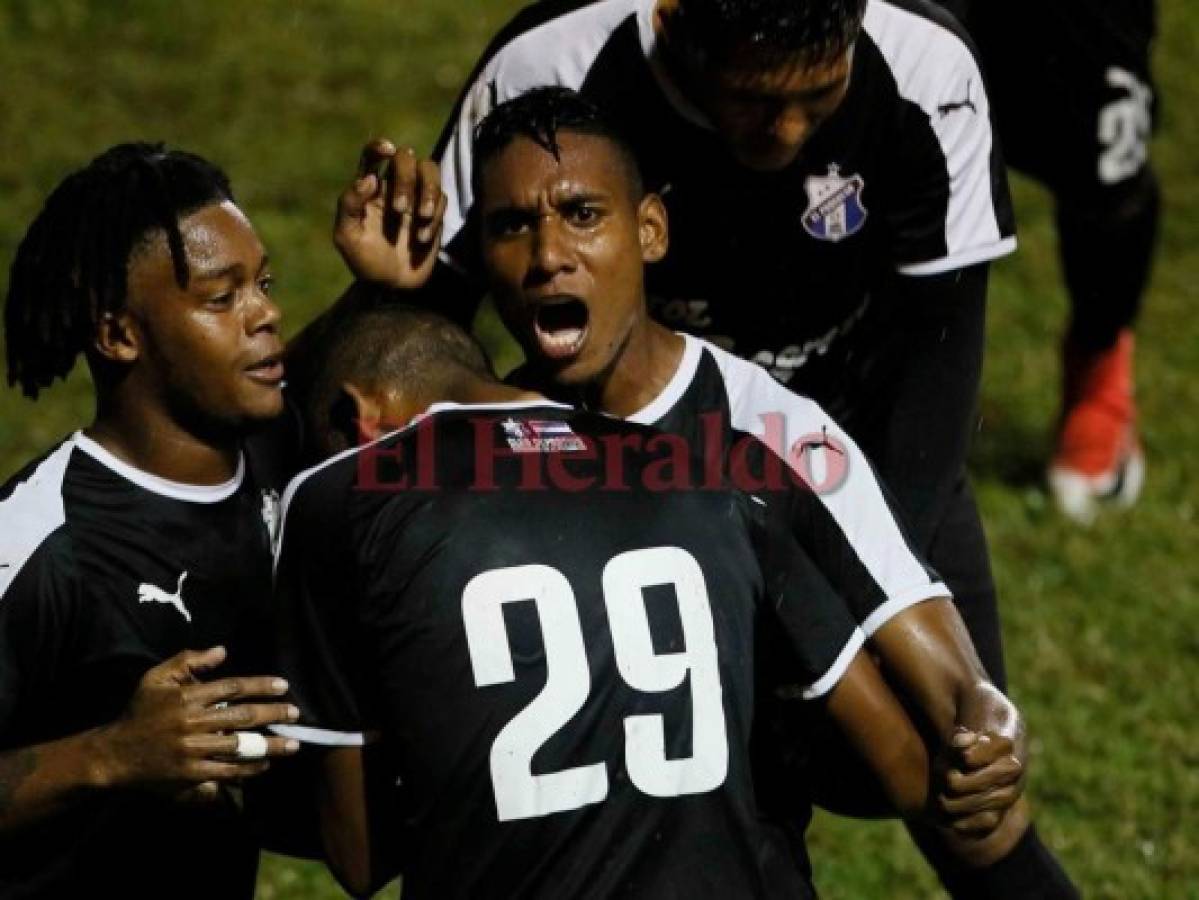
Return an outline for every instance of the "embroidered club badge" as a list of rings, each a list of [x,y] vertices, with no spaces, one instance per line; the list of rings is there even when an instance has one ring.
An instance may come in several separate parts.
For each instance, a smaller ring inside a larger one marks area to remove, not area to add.
[[[865,182],[860,175],[841,176],[839,165],[830,163],[828,174],[824,176],[810,176],[805,181],[805,189],[810,203],[802,218],[803,228],[813,237],[823,241],[838,242],[857,233],[865,223],[868,213],[862,201]]]

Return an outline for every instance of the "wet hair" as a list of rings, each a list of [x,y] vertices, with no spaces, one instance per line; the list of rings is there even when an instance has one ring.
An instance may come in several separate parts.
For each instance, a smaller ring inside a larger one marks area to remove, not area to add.
[[[198,156],[154,143],[128,143],[114,146],[65,179],[54,189],[22,239],[11,267],[5,312],[8,384],[20,386],[24,394],[32,398],[58,378],[66,378],[81,353],[87,354],[102,318],[125,308],[128,265],[132,254],[158,230],[165,233],[177,283],[184,289],[190,278],[178,220],[205,206],[234,199],[227,176],[217,167]]]
[[[809,64],[830,61],[851,47],[860,33],[867,0],[680,0],[670,26],[671,37],[682,42],[687,53],[702,65],[720,65],[736,58],[739,65],[751,60],[765,68],[797,59]]]
[[[633,197],[640,199],[644,192],[641,172],[631,145],[611,118],[595,104],[575,91],[564,87],[551,86],[532,89],[495,107],[477,127],[473,135],[474,161],[472,189],[477,202],[486,164],[519,137],[527,138],[560,160],[559,134],[564,132],[594,136],[608,140],[616,149],[625,166]]]
[[[424,395],[438,392],[446,383],[464,374],[495,380],[486,352],[472,336],[443,316],[427,310],[377,298],[358,297],[356,309],[330,322],[321,335],[304,350],[304,359],[296,361],[300,369],[311,374],[304,389],[302,403],[311,456],[354,445],[357,433],[356,410],[342,387],[347,382],[367,391],[399,390],[407,394]],[[369,292],[375,290],[369,285],[356,285],[351,290]]]

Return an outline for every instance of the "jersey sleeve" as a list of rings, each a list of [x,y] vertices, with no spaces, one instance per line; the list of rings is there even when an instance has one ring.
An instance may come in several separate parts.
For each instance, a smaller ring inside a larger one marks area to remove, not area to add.
[[[730,472],[735,482],[749,478],[754,465],[747,462],[756,452],[763,455],[761,471],[770,482],[769,467],[774,460],[781,471],[773,479],[786,498],[792,533],[804,551],[845,601],[867,638],[900,611],[926,600],[950,595],[948,589],[917,553],[871,463],[850,436],[813,400],[795,394],[773,380],[765,371],[734,360],[741,373],[749,372],[752,383],[736,393],[731,410],[734,426],[741,434],[730,455]]]
[[[904,102],[897,119],[887,181],[891,195],[887,213],[893,267],[906,276],[939,274],[1005,256],[1016,249],[1015,228],[1007,179],[982,72],[971,44],[955,24],[925,20],[880,4],[872,4],[866,22],[888,63]],[[908,40],[889,36],[888,31],[902,31]]]
[[[759,526],[759,549],[770,605],[766,627],[780,631],[760,641],[761,651],[769,657],[764,666],[775,687],[808,700],[824,697],[835,687],[864,643],[865,637],[843,601],[791,534],[783,504],[775,502],[763,512],[764,521]]]
[[[349,537],[345,511],[347,499],[319,471],[300,474],[285,493],[281,540],[276,554],[274,610],[280,668],[291,687],[292,700],[301,711],[297,725],[275,726],[274,730],[307,743],[328,746],[360,746],[367,742],[368,726],[363,713],[362,694],[363,674],[359,665],[363,650],[357,639],[357,605],[355,601],[352,543]]]
[[[80,586],[68,541],[56,535],[43,542],[26,560],[7,563],[10,573],[0,569],[0,598],[0,750],[15,746],[13,731],[28,710],[38,703],[41,685],[51,682],[59,669],[64,647],[74,632],[73,623],[79,606]]]

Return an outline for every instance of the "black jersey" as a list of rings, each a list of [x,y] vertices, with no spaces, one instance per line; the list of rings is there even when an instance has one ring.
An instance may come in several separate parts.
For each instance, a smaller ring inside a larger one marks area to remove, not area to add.
[[[780,542],[761,499],[714,481],[650,429],[557,406],[437,407],[415,425],[301,475],[288,489],[276,580],[285,666],[302,713],[301,723],[277,730],[325,745],[361,744],[377,733],[409,796],[406,897],[804,897],[808,891],[778,834],[759,820],[747,761],[753,702],[755,622],[787,632],[796,655],[794,675],[812,697],[831,690],[862,644],[862,636],[839,603],[821,609],[793,591],[794,542]]]
[[[449,203],[445,229],[449,256],[463,266],[471,264],[462,237],[472,203],[472,130],[495,105],[536,86],[553,84],[577,89],[609,111],[634,147],[649,186],[663,193],[672,229],[668,257],[646,271],[655,315],[667,325],[698,334],[763,365],[780,381],[822,401],[835,414],[869,368],[866,364],[887,341],[883,317],[898,312],[871,300],[890,274],[935,275],[1001,256],[1016,246],[1005,175],[992,132],[988,99],[974,54],[951,16],[919,0],[870,0],[854,55],[849,91],[839,110],[815,132],[796,162],[779,173],[754,173],[737,164],[704,117],[674,87],[656,55],[652,15],[655,0],[601,0],[589,3],[548,2],[531,5],[494,41],[462,97],[437,150]]]
[[[903,609],[933,598],[950,596],[948,589],[915,550],[869,460],[849,436],[816,402],[784,388],[760,367],[701,339],[682,334],[686,346],[678,367],[661,394],[627,419],[683,438],[687,445],[725,454],[727,466],[743,465],[747,455],[767,454],[784,462],[794,474],[772,486],[772,493],[789,507],[781,516],[818,570],[845,600],[867,638]],[[516,370],[510,380],[529,388],[548,391],[554,386],[540,383],[529,367]]]
[[[169,482],[126,465],[81,433],[9,480],[0,496],[0,751],[51,741],[107,723],[121,714],[146,670],[184,649],[225,645],[229,660],[217,674],[265,674],[269,655],[271,528],[277,520],[278,495],[243,454],[235,479],[222,486],[200,487]],[[111,791],[88,798],[65,813],[0,839],[0,897],[58,897],[103,893],[133,897],[251,897],[254,889],[258,845],[233,801],[183,806],[147,793]]]

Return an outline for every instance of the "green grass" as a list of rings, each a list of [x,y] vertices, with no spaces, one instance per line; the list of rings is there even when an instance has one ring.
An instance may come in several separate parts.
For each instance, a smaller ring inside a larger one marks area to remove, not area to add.
[[[1139,397],[1151,469],[1146,494],[1134,513],[1106,519],[1088,532],[1069,527],[1052,513],[1039,480],[1058,390],[1056,347],[1067,310],[1056,265],[1051,216],[1045,197],[1028,183],[1016,184],[1023,250],[997,268],[992,294],[989,352],[973,465],[1001,593],[1012,687],[1038,738],[1032,791],[1041,831],[1091,898],[1199,898],[1199,584],[1196,450],[1199,446],[1199,346],[1192,320],[1199,301],[1199,87],[1187,58],[1199,44],[1199,13],[1188,0],[1163,0],[1158,69],[1166,116],[1155,150],[1166,189],[1167,214],[1160,258],[1139,336]],[[118,139],[161,138],[211,156],[227,168],[272,255],[290,332],[304,323],[346,284],[328,239],[332,205],[364,139],[379,132],[427,149],[477,53],[517,0],[317,0],[244,3],[135,0],[0,0],[0,197],[0,268],[6,271],[21,233],[60,176]],[[920,898],[938,896],[935,884],[895,823],[858,823],[821,816],[811,836],[819,886],[829,898]],[[34,406],[12,391],[0,391],[0,478],[89,418],[87,378],[78,375]],[[269,857],[260,880],[262,898],[322,898],[342,896],[320,868]]]

